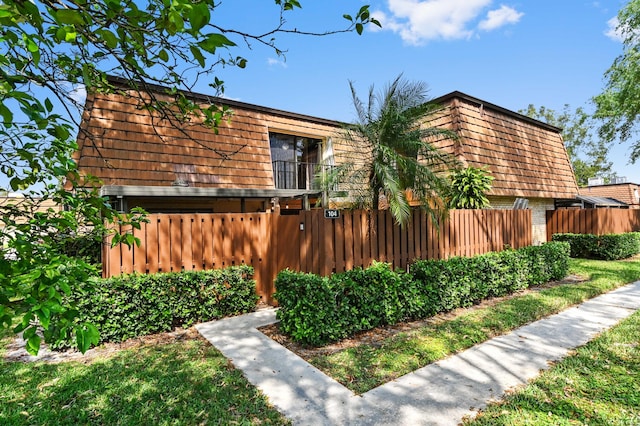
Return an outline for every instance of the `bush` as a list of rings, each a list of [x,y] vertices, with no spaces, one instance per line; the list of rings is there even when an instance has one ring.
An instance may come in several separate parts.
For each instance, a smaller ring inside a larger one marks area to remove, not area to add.
[[[277,316],[280,320],[280,327],[295,340],[314,345],[319,345],[325,342],[342,338],[346,335],[336,323],[338,319],[338,311],[336,297],[329,284],[329,279],[312,274],[295,272],[288,270],[283,270],[276,277],[276,292],[273,296],[278,300],[279,306]]]
[[[70,257],[80,259],[92,265],[96,265],[101,263],[101,253],[103,238],[102,234],[97,229],[83,234],[77,235],[60,234],[57,239],[59,245],[62,253]]]
[[[632,233],[600,235],[602,236],[590,234],[573,234],[569,233],[561,234],[553,234],[552,241],[562,241],[570,244],[570,256],[576,258],[588,258],[608,260],[615,260],[627,258],[640,253],[640,232],[630,232]]]
[[[106,279],[96,278],[87,283],[78,291],[72,292],[71,297],[79,312],[78,321],[91,323],[98,328],[101,342],[120,341],[130,338],[171,330],[176,327],[187,327],[199,322],[208,321],[226,316],[254,311],[258,297],[255,292],[255,282],[252,278],[253,268],[247,265],[230,267],[222,270],[188,271],[174,273],[140,274],[123,275]]]
[[[281,330],[297,341],[311,345],[319,345],[346,337],[359,331],[366,330],[385,324],[392,324],[407,318],[402,297],[405,273],[392,271],[388,264],[375,262],[370,268],[365,269],[359,268],[334,275],[330,278],[325,278],[312,274],[295,272],[288,270],[281,271],[276,278],[276,292],[274,296],[278,301],[280,308],[277,313]]]
[[[490,296],[500,296],[551,280],[562,279],[568,271],[569,244],[560,242],[551,242],[544,245],[481,255],[470,258],[456,257],[445,260],[420,260],[411,265],[410,272],[392,271],[388,264],[374,262],[372,267],[365,269],[359,268],[324,278],[311,274],[283,271],[276,278],[276,298],[281,306],[277,314],[281,330],[297,341],[312,345],[319,345],[348,336],[360,331],[409,319],[424,318],[460,307],[467,307]]]

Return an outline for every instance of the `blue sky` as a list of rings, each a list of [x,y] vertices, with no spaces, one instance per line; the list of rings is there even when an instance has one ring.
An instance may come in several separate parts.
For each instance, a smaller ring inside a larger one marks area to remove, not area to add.
[[[253,43],[250,50],[240,39],[232,53],[242,55],[249,61],[246,69],[229,68],[220,70],[217,75],[225,81],[227,98],[337,120],[352,121],[354,117],[348,84],[351,79],[363,97],[371,84],[382,87],[401,73],[409,80],[421,80],[429,84],[431,97],[437,97],[456,90],[515,111],[532,104],[560,111],[565,103],[574,108],[581,106],[591,112],[590,99],[600,92],[604,84],[603,74],[622,51],[622,45],[612,29],[613,18],[626,1],[538,0],[534,1],[510,0],[375,0],[367,3],[384,25],[380,30],[366,30],[362,36],[350,34],[315,37],[279,35],[276,40],[278,47],[288,52],[279,58],[271,49]],[[356,12],[365,2],[353,0],[303,1],[302,8],[286,14],[286,26],[301,30],[318,31],[341,28],[344,21],[341,14]],[[254,33],[277,25],[277,10],[270,0],[227,0],[214,13],[222,26]],[[610,154],[616,173],[640,184],[640,164],[628,165],[629,144],[615,146]],[[210,92],[205,85],[195,90]]]

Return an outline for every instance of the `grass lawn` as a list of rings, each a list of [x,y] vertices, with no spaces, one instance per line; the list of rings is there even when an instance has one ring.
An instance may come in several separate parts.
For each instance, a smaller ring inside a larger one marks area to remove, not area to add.
[[[0,361],[0,425],[75,425],[84,424],[119,425],[200,425],[211,424],[240,425],[273,424],[280,425],[289,423],[275,409],[269,406],[264,396],[255,388],[214,348],[204,340],[198,339],[181,342],[141,347],[120,351],[86,364],[74,361],[55,364],[10,362]],[[5,335],[1,342],[3,351],[9,338]]]
[[[520,326],[550,315],[627,283],[640,279],[640,261],[600,261],[572,259],[569,272],[590,278],[586,282],[560,285],[532,292],[499,302],[492,306],[466,311],[453,319],[432,324],[393,336],[375,345],[361,345],[329,354],[322,354],[309,359],[311,363],[356,393],[362,393],[449,355],[463,350],[497,335],[503,334]]]
[[[502,401],[489,407],[481,412],[474,421],[466,421],[464,425],[510,425],[640,425],[640,311],[636,313],[616,326],[577,350],[574,354],[555,365],[525,387],[510,394]]]

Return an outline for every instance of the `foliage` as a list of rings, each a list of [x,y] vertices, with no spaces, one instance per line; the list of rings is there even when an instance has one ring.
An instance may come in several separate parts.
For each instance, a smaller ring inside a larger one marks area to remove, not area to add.
[[[445,260],[419,260],[412,264],[409,273],[398,270],[394,272],[385,263],[375,263],[367,269],[358,268],[325,278],[310,274],[282,271],[276,279],[276,297],[280,306],[277,316],[280,320],[280,329],[297,341],[316,346],[382,325],[394,324],[402,320],[424,318],[460,307],[470,306],[490,296],[502,295],[549,281],[564,278],[568,269],[569,246],[565,243],[547,243],[543,245],[476,256],[471,258],[456,257]]]
[[[451,186],[448,194],[447,201],[449,208],[456,209],[480,209],[488,207],[490,204],[485,195],[491,188],[491,183],[494,178],[486,168],[466,167],[468,168],[461,169],[454,171],[450,174]]]
[[[310,32],[288,25],[285,17],[302,6],[298,0],[273,0],[278,19],[275,28],[258,30],[253,34],[227,27],[217,17],[221,4],[212,0],[148,0],[139,2],[62,0],[57,2],[4,0],[0,3],[0,173],[7,177],[12,191],[32,189],[29,201],[2,207],[0,221],[0,327],[10,327],[14,318],[22,318],[15,332],[24,331],[30,352],[36,353],[41,343],[35,327],[44,327],[46,340],[54,342],[60,337],[54,329],[65,335],[75,332],[82,351],[96,335],[94,327],[74,321],[75,307],[65,303],[93,273],[93,268],[81,259],[71,259],[62,250],[55,235],[76,235],[83,226],[101,228],[105,221],[140,226],[137,215],[118,215],[97,192],[98,181],[79,174],[72,156],[77,147],[75,140],[84,94],[120,92],[106,76],[119,76],[135,90],[120,94],[149,93],[145,108],[154,111],[174,125],[193,120],[215,128],[227,114],[227,109],[215,105],[201,106],[189,100],[181,89],[189,90],[198,81],[206,80],[216,93],[223,93],[225,83],[213,74],[222,66],[246,67],[247,60],[230,52],[243,42],[249,49],[253,42],[266,46],[280,55],[284,52],[274,44],[277,34],[315,35],[319,36],[341,32],[362,32],[366,24],[380,25],[371,15],[367,6],[362,6],[353,14],[344,14],[345,28],[323,32]],[[165,87],[167,92],[158,97],[148,89],[150,83]],[[134,243],[132,235],[114,236],[113,242]],[[64,210],[42,208],[49,201],[66,206]]]
[[[187,327],[197,323],[253,311],[259,298],[255,292],[255,282],[251,278],[253,271],[252,267],[244,265],[231,267],[222,270],[188,271],[174,273],[140,274],[123,275],[106,279],[97,278],[89,281],[80,286],[79,290],[70,295],[71,301],[79,309],[78,321],[94,324],[100,334],[100,342],[116,342],[135,337],[171,330],[176,327]]]
[[[4,425],[164,425],[290,425],[289,421],[276,410],[259,390],[248,382],[240,370],[236,369],[219,351],[202,339],[190,339],[188,335],[173,343],[163,344],[142,344],[128,349],[102,353],[99,357],[88,360],[55,363],[33,362],[29,363],[0,361],[0,423]]]
[[[596,106],[595,117],[603,121],[599,131],[600,136],[605,140],[611,142],[618,139],[622,142],[629,142],[637,132],[637,123],[640,113],[640,89],[637,83],[640,72],[640,38],[637,33],[640,28],[640,0],[630,0],[618,13],[618,24],[616,30],[621,36],[623,40],[623,50],[621,55],[616,58],[611,66],[605,73],[605,86],[601,94],[595,96],[593,100]],[[630,160],[634,163],[640,156],[640,142],[634,140],[631,146]]]
[[[69,257],[81,259],[90,264],[97,265],[101,265],[102,247],[105,236],[102,229],[94,229],[85,233],[65,235],[67,234],[58,235],[58,244],[60,244],[60,250]]]
[[[488,339],[508,332],[528,323],[558,312],[627,283],[640,280],[640,262],[619,261],[615,262],[578,259],[569,259],[570,273],[588,278],[585,282],[569,283],[553,286],[542,286],[533,292],[518,294],[445,317],[434,318],[423,325],[407,330],[374,343],[363,343],[357,346],[315,355],[310,362],[324,372],[355,392],[362,393],[424,366],[471,347]],[[597,390],[617,388],[617,383]]]
[[[563,241],[569,243],[571,248],[571,257],[611,260],[625,259],[640,253],[640,232],[630,232],[632,233],[602,235],[584,234],[573,234],[569,233],[561,234],[555,234],[551,237],[553,241]]]
[[[562,129],[562,136],[567,153],[571,162],[578,185],[582,187],[587,186],[588,179],[596,176],[608,178],[612,175],[612,163],[607,158],[611,145],[610,141],[600,137],[594,136],[593,131],[596,126],[595,120],[580,107],[572,112],[569,105],[565,104],[561,113],[543,106],[536,109],[535,105],[530,104],[527,109],[519,112],[533,118],[547,123]]]
[[[410,213],[410,201],[414,200],[433,215],[444,206],[441,201],[448,187],[448,182],[444,173],[457,165],[453,158],[434,147],[431,142],[439,138],[457,138],[456,134],[446,129],[423,126],[424,121],[438,111],[438,106],[428,102],[427,87],[424,82],[408,82],[400,76],[378,93],[370,86],[367,103],[358,98],[352,81],[350,87],[358,122],[345,126],[344,137],[354,154],[353,161],[348,161],[334,170],[331,184],[339,183],[356,206],[376,209],[380,208],[380,198],[383,197],[397,223],[406,226]]]

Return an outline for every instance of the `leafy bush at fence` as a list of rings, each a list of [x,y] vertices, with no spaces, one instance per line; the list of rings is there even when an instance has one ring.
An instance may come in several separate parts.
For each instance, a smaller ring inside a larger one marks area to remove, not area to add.
[[[101,263],[101,253],[103,237],[99,231],[94,230],[83,234],[75,235],[62,234],[58,235],[57,240],[62,252],[63,253],[70,257],[77,258],[93,265],[97,265]]]
[[[615,260],[627,258],[640,253],[640,232],[633,232],[629,233],[601,235],[585,234],[573,234],[569,233],[561,234],[553,234],[552,241],[561,241],[569,243],[571,248],[571,257],[580,258],[590,258],[608,260]]]
[[[316,275],[282,270],[276,280],[276,297],[280,306],[277,316],[280,320],[280,328],[295,340],[309,345],[319,345],[346,337],[360,331],[409,319],[424,318],[460,307],[470,306],[488,297],[503,295],[552,280],[562,279],[568,270],[569,244],[554,242],[538,246],[481,255],[470,258],[457,257],[446,260],[419,260],[412,265],[409,273],[391,270],[388,264],[378,262],[366,269],[359,268],[324,278]]]
[[[252,266],[234,266],[222,270],[188,271],[174,273],[140,274],[123,275],[106,279],[97,278],[85,284],[84,288],[72,293],[73,300],[77,305],[80,314],[79,321],[92,323],[100,331],[100,342],[121,341],[130,338],[171,330],[176,327],[187,327],[195,323],[247,312],[254,311],[258,297],[255,291],[255,282],[252,278],[253,270]]]

